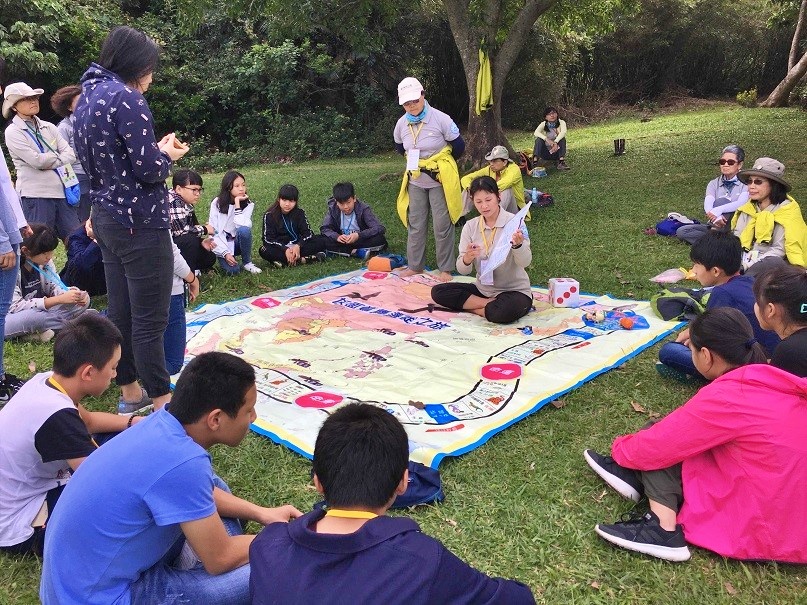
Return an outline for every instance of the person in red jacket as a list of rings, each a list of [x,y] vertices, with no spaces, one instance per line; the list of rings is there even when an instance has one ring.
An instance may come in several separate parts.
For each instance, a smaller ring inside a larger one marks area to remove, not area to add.
[[[586,449],[584,457],[595,472],[622,495],[637,502],[645,494],[650,511],[611,525],[597,524],[594,530],[607,541],[623,548],[672,561],[683,561],[690,558],[689,543],[735,559],[807,563],[807,529],[801,515],[807,507],[807,380],[766,364],[763,348],[756,341],[747,318],[737,309],[723,307],[709,310],[691,323],[689,344],[696,367],[711,383],[703,387],[693,398],[661,420],[633,434],[621,436],[613,441],[611,458]]]

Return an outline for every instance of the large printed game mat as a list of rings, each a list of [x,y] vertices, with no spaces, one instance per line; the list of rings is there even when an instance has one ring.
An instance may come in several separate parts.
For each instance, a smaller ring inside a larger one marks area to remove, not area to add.
[[[427,274],[404,279],[394,274],[358,270],[250,298],[203,307],[188,314],[186,362],[202,352],[217,350],[236,354],[254,366],[257,376],[258,400],[253,430],[310,458],[319,427],[329,413],[348,402],[365,401],[383,408],[403,422],[410,440],[410,458],[436,468],[445,456],[458,456],[484,444],[492,436],[601,373],[618,366],[673,331],[678,324],[657,319],[646,301],[620,300],[604,296],[581,296],[581,308],[552,308],[545,289],[534,288],[534,309],[517,323],[498,326],[470,313],[455,313],[434,304],[429,295],[434,282]]]

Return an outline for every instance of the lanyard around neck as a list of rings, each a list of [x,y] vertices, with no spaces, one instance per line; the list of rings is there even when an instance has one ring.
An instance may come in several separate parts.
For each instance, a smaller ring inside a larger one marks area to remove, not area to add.
[[[56,381],[56,379],[51,376],[47,380],[48,383],[59,391],[63,394],[69,397],[68,393],[66,391],[62,385]]]
[[[286,215],[281,214],[282,219],[285,227],[287,231],[292,238],[292,242],[298,241],[298,235],[293,227],[293,221],[289,222],[286,218]]]
[[[492,227],[492,236],[489,244],[485,232],[485,225],[484,218],[480,216],[480,231],[484,245],[486,257],[487,255],[488,257],[490,249],[494,244],[497,227]]]
[[[417,132],[415,132],[410,122],[408,125],[408,127],[412,136],[413,142],[413,144],[416,148],[417,144],[417,140],[420,133],[423,127],[423,122],[420,122],[419,126],[418,127]]]
[[[47,280],[55,283],[59,286],[66,291],[70,289],[61,279],[57,274],[56,274],[48,267],[44,270],[34,263],[33,263],[27,258],[26,262],[30,267],[34,269],[43,277]]]
[[[372,519],[377,517],[377,514],[365,511],[338,509],[327,509],[326,516],[342,518],[359,519]]]

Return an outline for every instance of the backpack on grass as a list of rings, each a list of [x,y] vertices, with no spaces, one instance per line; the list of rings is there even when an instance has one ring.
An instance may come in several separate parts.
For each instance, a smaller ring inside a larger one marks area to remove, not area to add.
[[[650,303],[653,310],[658,316],[665,320],[691,320],[705,311],[711,290],[703,289],[694,289],[676,286],[670,286],[651,298]]]

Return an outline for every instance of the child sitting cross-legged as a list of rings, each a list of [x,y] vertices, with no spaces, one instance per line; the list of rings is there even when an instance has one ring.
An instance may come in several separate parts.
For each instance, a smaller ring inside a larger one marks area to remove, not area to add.
[[[262,244],[259,250],[260,256],[278,268],[326,260],[324,236],[313,234],[304,211],[299,205],[299,189],[290,183],[280,187],[275,203],[267,209],[263,219]]]
[[[321,605],[348,603],[406,603],[410,605],[431,603],[516,605],[534,603],[530,588],[516,581],[489,577],[460,560],[436,540],[422,533],[415,522],[407,518],[384,516],[397,496],[406,492],[408,480],[408,442],[406,432],[398,420],[383,409],[365,403],[354,403],[340,408],[326,419],[317,437],[313,459],[314,484],[327,501],[328,509],[314,511],[289,524],[271,524],[261,532],[250,547],[251,574],[250,589],[253,605],[276,603],[317,603]]]
[[[42,556],[46,524],[72,474],[98,446],[90,434],[117,433],[140,421],[142,417],[126,417],[103,412],[91,412],[82,407],[81,400],[87,396],[99,397],[109,386],[121,355],[121,334],[111,321],[97,314],[85,314],[66,325],[56,337],[53,354],[53,371],[40,373],[28,380],[4,408],[0,409],[0,551],[16,554],[33,554]]]
[[[36,223],[30,225],[32,232],[23,239],[20,250],[20,267],[12,300],[5,326],[5,339],[22,336],[29,339],[47,342],[54,336],[54,332],[62,328],[66,322],[84,313],[89,306],[90,300],[88,293],[75,287],[68,287],[61,280],[57,273],[52,258],[59,241],[54,231],[45,225]]]
[[[384,250],[387,246],[385,235],[386,228],[378,219],[369,205],[357,198],[353,184],[348,182],[334,184],[332,197],[327,201],[328,207],[319,231],[326,239],[325,246],[328,253],[364,258]]]
[[[807,505],[807,380],[765,363],[765,351],[755,342],[750,324],[739,310],[724,307],[710,310],[692,320],[689,349],[699,374],[712,381],[681,407],[643,430],[614,439],[609,457],[588,449],[583,454],[590,467],[609,485],[626,498],[636,501],[646,495],[650,511],[611,525],[599,524],[594,529],[603,539],[617,546],[674,562],[690,559],[689,543],[735,559],[807,563],[807,532],[802,515]]]
[[[754,336],[770,358],[780,339],[776,333],[762,328],[754,313],[753,277],[739,275],[743,253],[739,238],[731,233],[714,230],[710,230],[694,243],[690,250],[690,257],[694,264],[693,270],[699,282],[705,287],[712,287],[706,306],[707,310],[722,307],[731,307],[739,310],[749,320],[754,332]],[[686,382],[692,377],[703,378],[696,370],[688,347],[689,337],[689,330],[685,329],[678,336],[675,342],[664,343],[659,352],[659,361],[656,366],[660,374]]]

